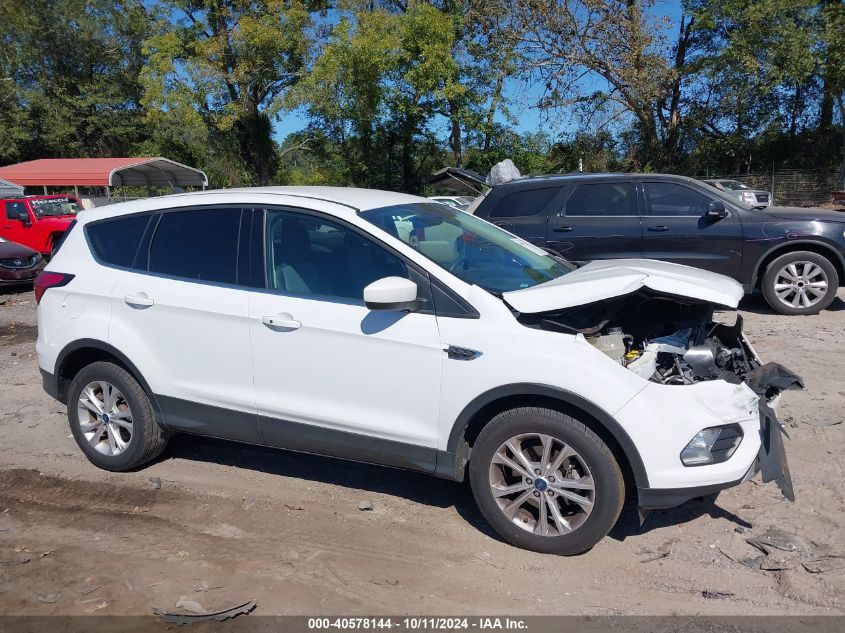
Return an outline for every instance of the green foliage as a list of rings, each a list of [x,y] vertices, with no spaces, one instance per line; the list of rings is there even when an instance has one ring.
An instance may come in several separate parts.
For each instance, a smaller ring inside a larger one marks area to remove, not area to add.
[[[164,120],[184,121],[190,127],[207,130],[207,139],[214,143],[226,161],[238,163],[230,172],[234,182],[267,184],[276,168],[275,149],[272,138],[272,120],[283,106],[283,95],[301,78],[309,53],[309,33],[313,12],[321,7],[306,0],[160,0],[161,16],[156,23],[155,33],[146,41],[144,48],[147,60],[142,73],[144,92],[143,103],[148,113],[148,120],[153,126]]]
[[[48,2],[38,0],[33,2],[0,2],[0,135],[0,159],[4,162],[44,157],[107,156],[123,153],[142,137],[139,72],[143,62],[141,48],[149,28],[149,17],[143,5],[131,0],[55,0]]]
[[[523,173],[621,170],[667,170],[695,175],[788,167],[832,168],[842,164],[845,147],[845,5],[842,0],[681,0],[685,14],[681,24],[661,17],[662,4],[647,0],[312,0],[7,0],[0,3],[0,164],[49,156],[163,155],[205,169],[213,186],[277,183],[355,185],[422,193],[427,175],[446,165],[465,166],[485,174],[495,162],[511,157]],[[516,94],[543,115],[538,129],[517,134]],[[307,128],[279,142],[274,135],[275,123],[295,110],[307,117]]]
[[[697,54],[690,64],[689,73],[697,81],[690,87],[691,102],[688,114],[689,169],[720,171],[770,169],[772,161],[782,166],[801,167],[822,167],[835,165],[843,146],[841,135],[831,131],[835,94],[841,95],[844,87],[837,69],[842,59],[842,32],[834,36],[829,27],[842,15],[843,5],[839,0],[823,2],[808,0],[689,0],[684,4],[696,21],[695,36]]]

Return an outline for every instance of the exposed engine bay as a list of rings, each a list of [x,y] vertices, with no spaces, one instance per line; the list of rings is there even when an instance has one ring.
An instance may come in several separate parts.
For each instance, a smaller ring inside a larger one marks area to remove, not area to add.
[[[518,320],[526,326],[584,336],[586,340],[609,357],[646,380],[666,385],[691,385],[702,381],[721,380],[734,384],[744,383],[759,397],[761,447],[749,477],[760,471],[764,483],[774,481],[788,500],[795,499],[782,436],[788,436],[770,403],[784,390],[804,388],[800,377],[778,363],[762,363],[742,334],[743,320],[738,314],[734,326],[713,321],[714,305],[695,300],[661,295],[647,289],[611,299],[551,312],[517,315]]]
[[[744,382],[757,393],[769,400],[785,389],[804,387],[799,377],[777,363],[762,364],[742,334],[742,317],[738,315],[735,325],[730,326],[713,321],[713,306],[695,301],[657,295],[648,291],[640,291],[632,294],[584,306],[579,306],[552,313],[521,315],[519,320],[527,325],[545,329],[583,335],[587,341],[611,358],[646,380],[669,385],[687,385],[702,381],[719,379],[736,384]]]

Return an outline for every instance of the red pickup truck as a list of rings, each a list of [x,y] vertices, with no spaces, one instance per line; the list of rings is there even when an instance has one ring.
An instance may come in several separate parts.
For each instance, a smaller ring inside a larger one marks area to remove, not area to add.
[[[28,246],[44,255],[50,255],[54,246],[67,230],[77,214],[83,207],[78,198],[68,195],[38,195],[0,200],[0,236],[7,240]]]

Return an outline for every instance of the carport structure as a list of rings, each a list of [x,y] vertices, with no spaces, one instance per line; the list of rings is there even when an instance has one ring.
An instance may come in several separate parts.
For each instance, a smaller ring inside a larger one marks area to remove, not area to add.
[[[11,197],[17,197],[23,195],[24,188],[16,184],[0,178],[0,198]]]
[[[0,167],[0,178],[27,188],[40,187],[46,195],[49,187],[74,188],[74,192],[79,196],[79,187],[104,188],[107,198],[111,198],[111,189],[115,187],[145,187],[149,196],[154,186],[175,190],[187,187],[205,188],[209,183],[206,174],[202,171],[162,157],[123,157],[119,158],[89,158],[41,159]]]

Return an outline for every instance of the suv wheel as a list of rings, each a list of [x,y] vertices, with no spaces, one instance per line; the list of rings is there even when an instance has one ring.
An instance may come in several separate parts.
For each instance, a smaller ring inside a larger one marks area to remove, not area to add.
[[[620,469],[610,450],[595,433],[574,417],[553,410],[537,408],[516,408],[498,415],[486,425],[473,446],[470,463],[470,482],[476,502],[485,518],[504,539],[517,546],[540,552],[568,555],[579,554],[591,548],[608,533],[618,519],[624,500],[624,484]]]
[[[767,266],[762,281],[762,291],[769,305],[778,312],[788,315],[807,315],[816,314],[830,305],[837,293],[839,281],[836,269],[828,259],[814,252],[800,251],[785,254],[776,258]]]
[[[168,437],[155,421],[155,414],[149,399],[140,384],[123,368],[109,362],[96,362],[84,368],[76,375],[71,384],[68,397],[68,417],[72,433],[78,445],[92,463],[101,468],[112,471],[126,471],[152,460],[164,450]]]

